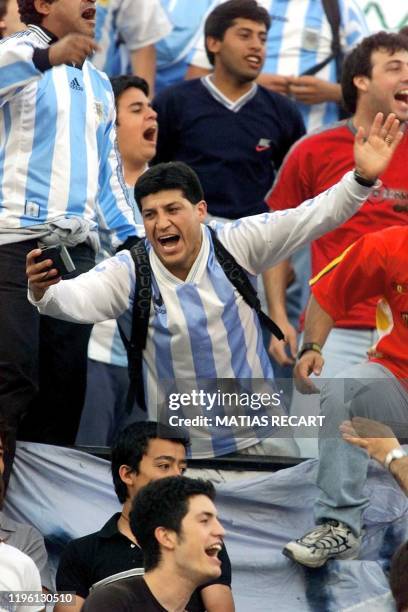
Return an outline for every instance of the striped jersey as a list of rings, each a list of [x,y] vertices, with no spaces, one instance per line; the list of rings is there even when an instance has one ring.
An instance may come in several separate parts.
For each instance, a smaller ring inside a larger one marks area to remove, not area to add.
[[[152,272],[152,297],[147,342],[143,355],[145,388],[149,417],[155,420],[165,385],[170,381],[179,380],[192,381],[222,379],[260,379],[272,382],[273,372],[262,338],[262,333],[257,316],[227,279],[215,255],[209,229],[202,225],[202,242],[200,250],[185,281],[178,279],[164,266],[147,242]],[[308,241],[336,227],[357,211],[371,191],[355,182],[352,173],[348,173],[339,184],[295,209],[246,217],[224,225],[211,222],[220,240],[252,279],[258,274],[290,255]],[[72,280],[63,281],[49,288],[42,299],[36,303],[29,294],[30,301],[38,307],[41,313],[72,321],[95,322],[118,317],[126,335],[130,334],[136,280],[134,264],[130,252],[123,250],[114,257],[103,262],[92,270]],[[273,435],[273,427],[248,428],[230,426],[223,430],[198,426],[191,429],[193,456],[206,457],[222,455],[254,445],[263,437]],[[223,415],[223,407],[218,405],[214,409]]]
[[[161,4],[170,19],[172,26],[172,31],[166,36],[156,43],[156,82],[155,91],[158,92],[166,87],[183,80],[189,63],[192,58],[196,44],[201,33],[202,24],[208,14],[218,2],[217,0],[174,0],[161,0]]]
[[[92,230],[100,226],[113,231],[112,240],[115,247],[125,241],[128,236],[135,234],[133,212],[125,192],[120,160],[116,148],[115,113],[113,94],[108,78],[86,60],[81,68],[61,64],[42,73],[33,62],[34,49],[46,49],[53,40],[39,26],[29,26],[28,30],[7,38],[0,43],[0,228],[14,233],[25,228],[48,223],[57,219],[79,217],[89,221]]]
[[[88,357],[96,361],[126,368],[128,364],[127,354],[119,332],[116,320],[107,320],[94,325],[88,345]],[[98,263],[111,256],[112,252],[110,237],[107,232],[100,232],[101,244],[101,250],[98,254],[96,260]],[[134,199],[134,187],[128,187],[128,194],[134,210],[135,221],[137,225],[137,234],[140,236],[144,235],[143,219]]]
[[[104,71],[110,76],[114,76],[131,73],[129,52],[131,52],[155,43],[171,32],[171,25],[158,0],[98,0],[96,6],[96,21],[95,38],[101,49],[93,55],[92,61],[97,68]]]
[[[269,12],[271,19],[271,26],[268,33],[266,55],[263,73],[293,76],[299,76],[328,57],[331,53],[332,33],[321,0],[257,0]],[[369,33],[362,10],[354,0],[338,0],[341,18],[340,33],[340,40],[343,52],[347,52]],[[297,103],[308,131],[320,126],[332,123],[338,119],[338,106],[334,103],[328,102],[323,104],[308,105]],[[204,37],[201,36],[191,63],[204,68],[211,69],[204,49]],[[314,76],[329,82],[336,82],[336,67],[334,59]],[[226,0],[219,0],[219,4]]]

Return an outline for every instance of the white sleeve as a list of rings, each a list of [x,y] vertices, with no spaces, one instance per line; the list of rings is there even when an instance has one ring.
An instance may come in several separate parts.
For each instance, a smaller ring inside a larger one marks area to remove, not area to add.
[[[123,250],[114,257],[103,261],[90,271],[82,274],[73,279],[60,281],[59,283],[48,288],[43,298],[39,302],[35,300],[30,290],[28,292],[28,298],[31,303],[38,308],[39,312],[59,319],[81,323],[95,323],[110,319],[116,319],[127,310],[133,297],[135,286],[135,270],[133,260],[129,251]]]
[[[161,6],[159,0],[122,0],[117,19],[117,27],[129,51],[134,51],[157,42],[171,32],[172,26],[164,10]]]
[[[10,100],[29,84],[40,79],[42,74],[33,63],[33,56],[35,48],[32,44],[19,38],[14,37],[2,41],[0,49],[0,107]]]
[[[364,187],[358,184],[354,178],[353,172],[348,172],[338,183],[319,195],[304,202],[296,208],[247,217],[225,225],[218,233],[219,238],[244,269],[253,274],[258,274],[282,260],[289,257],[302,246],[339,226],[355,214],[370,194],[371,188]]]

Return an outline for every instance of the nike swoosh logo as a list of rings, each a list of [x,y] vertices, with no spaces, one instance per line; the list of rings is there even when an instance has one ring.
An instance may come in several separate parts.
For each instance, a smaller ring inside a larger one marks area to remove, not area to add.
[[[264,146],[257,145],[256,147],[256,151],[259,152],[260,152],[270,149],[270,145]]]

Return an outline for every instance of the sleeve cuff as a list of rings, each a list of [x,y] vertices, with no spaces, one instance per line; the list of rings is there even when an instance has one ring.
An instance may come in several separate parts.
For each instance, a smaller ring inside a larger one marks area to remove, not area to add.
[[[49,48],[44,49],[36,48],[33,54],[33,62],[35,66],[40,72],[44,72],[52,68],[49,59]]]

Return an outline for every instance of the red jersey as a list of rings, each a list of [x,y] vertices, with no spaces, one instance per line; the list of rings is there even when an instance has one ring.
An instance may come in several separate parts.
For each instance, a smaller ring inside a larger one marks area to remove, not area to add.
[[[285,159],[272,189],[267,198],[268,205],[275,210],[297,207],[301,202],[315,196],[338,182],[343,175],[354,167],[353,147],[355,131],[350,122],[342,122],[304,137],[292,147]],[[404,225],[408,223],[408,175],[407,171],[408,147],[408,129],[385,173],[381,176],[382,186],[372,192],[371,196],[355,215],[340,227],[312,242],[311,247],[312,276],[315,276],[348,247],[366,233],[380,230],[395,225]],[[375,329],[375,300],[370,299],[355,305],[342,316],[336,323],[336,327]]]
[[[377,355],[369,359],[383,365],[399,378],[408,379],[408,226],[395,226],[379,232],[368,234],[360,239],[330,266],[312,281],[312,293],[322,307],[335,321],[344,319],[355,304],[370,298],[377,302],[377,327],[379,334],[379,339],[374,348]]]

